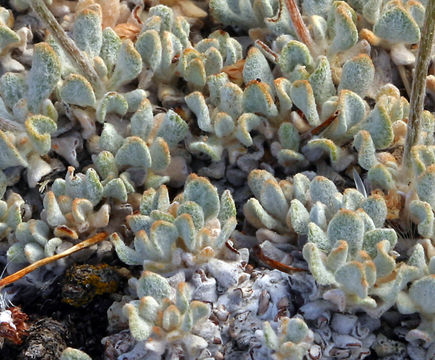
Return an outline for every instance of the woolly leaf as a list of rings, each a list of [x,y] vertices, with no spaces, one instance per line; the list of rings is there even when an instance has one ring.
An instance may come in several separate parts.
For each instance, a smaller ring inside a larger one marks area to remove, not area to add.
[[[246,112],[258,113],[267,117],[274,117],[278,115],[278,111],[271,95],[270,88],[267,84],[257,80],[253,80],[248,83],[243,94],[243,107]]]
[[[103,59],[106,66],[109,74],[111,74],[116,63],[118,55],[122,42],[116,32],[109,27],[108,27],[103,30],[102,37],[102,44],[99,56]]]
[[[32,66],[28,74],[27,80],[28,84],[28,89],[27,98],[30,111],[37,114],[40,110],[41,105],[44,99],[48,98],[54,89],[60,77],[60,72],[61,66],[58,58],[51,46],[46,43],[39,43],[35,45],[32,60]]]
[[[146,30],[140,34],[135,44],[137,50],[141,56],[143,61],[152,71],[156,71],[159,67],[161,62],[162,52],[162,46],[160,38],[158,32],[154,30]]]
[[[342,69],[342,74],[338,90],[347,89],[352,91],[356,93],[363,98],[365,97],[369,90],[371,85],[374,78],[375,70],[373,63],[370,57],[365,54],[361,54],[345,62]]]
[[[100,100],[97,107],[96,116],[97,122],[104,123],[107,114],[113,112],[117,114],[122,116],[126,114],[128,110],[128,104],[124,97],[120,94],[112,91],[105,94],[102,100]]]
[[[170,297],[173,292],[173,290],[167,280],[163,277],[157,274],[153,273],[149,271],[144,271],[142,275],[137,282],[137,293],[139,298],[146,296],[152,296],[155,300],[160,301],[165,298]]]
[[[102,25],[101,12],[86,7],[75,16],[74,24],[72,34],[74,40],[79,49],[83,51],[92,59],[96,56],[99,55],[102,44],[103,37],[102,32]]]
[[[188,126],[186,122],[176,113],[172,110],[169,110],[166,114],[164,119],[158,131],[157,135],[165,140],[170,148],[174,147],[179,142],[184,139],[188,132]]]
[[[204,214],[204,218],[206,222],[209,219],[218,215],[220,207],[218,194],[215,187],[210,183],[208,179],[191,174],[186,181],[184,192],[184,201],[194,201],[202,207]]]
[[[417,43],[420,39],[420,30],[417,24],[409,13],[401,6],[393,5],[388,7],[386,11],[382,13],[379,19],[376,23],[373,28],[375,35],[385,39],[393,43],[403,43],[410,44]]]
[[[345,240],[349,245],[349,250],[351,255],[355,255],[361,249],[363,244],[364,228],[364,224],[361,218],[357,214],[357,213],[350,210],[342,209],[332,218],[328,226],[327,234],[331,242],[334,243],[339,240]]]
[[[57,124],[53,120],[48,117],[41,115],[35,115],[28,118],[25,122],[25,127],[28,135],[32,143],[40,154],[43,155],[49,152],[51,148],[51,134],[57,130]]]
[[[148,168],[151,167],[152,160],[147,145],[140,137],[132,136],[125,139],[123,144],[117,152],[115,156],[115,160],[118,166],[123,166],[127,165],[132,166],[136,166]]]
[[[128,83],[137,77],[140,73],[142,69],[142,62],[141,57],[134,47],[133,43],[129,40],[125,40],[122,44],[118,56],[117,61],[115,65],[112,77],[110,79],[110,84],[111,88],[116,90],[123,85]]]
[[[69,104],[76,105],[83,107],[88,107],[86,106],[94,107],[96,103],[95,95],[91,85],[84,77],[78,74],[70,74],[65,80],[62,85],[60,89],[60,95],[63,101]]]

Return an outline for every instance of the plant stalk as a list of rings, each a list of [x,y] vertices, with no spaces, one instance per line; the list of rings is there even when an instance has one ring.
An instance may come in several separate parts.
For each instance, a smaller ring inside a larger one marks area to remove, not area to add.
[[[421,125],[422,115],[424,108],[424,100],[426,92],[426,79],[431,53],[432,46],[434,38],[435,18],[435,0],[428,0],[425,12],[424,24],[422,28],[421,38],[417,55],[415,72],[413,78],[410,100],[410,108],[407,127],[407,132],[402,163],[403,174],[409,178],[411,174],[411,161],[410,157],[411,149],[414,145],[417,145],[421,134]]]
[[[297,34],[299,40],[305,44],[313,55],[316,55],[316,51],[313,40],[302,18],[302,16],[296,3],[295,0],[284,0],[287,8],[289,12],[292,22]]]
[[[50,257],[44,258],[2,279],[0,279],[0,290],[7,285],[12,283],[18,280],[31,272],[43,266],[67,256],[72,254],[87,247],[91,246],[100,242],[107,238],[108,234],[105,232],[101,232],[75,245],[63,252],[59,254],[54,255]]]

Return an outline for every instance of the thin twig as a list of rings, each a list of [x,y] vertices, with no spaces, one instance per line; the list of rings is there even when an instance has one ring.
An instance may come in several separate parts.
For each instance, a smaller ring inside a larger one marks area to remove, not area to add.
[[[51,12],[47,7],[44,0],[31,0],[29,3],[33,10],[48,28],[59,44],[70,58],[76,65],[82,73],[93,86],[97,94],[101,94],[104,93],[104,85],[88,59],[83,55],[74,42],[65,32]]]
[[[410,108],[407,128],[407,132],[402,163],[403,172],[408,178],[410,175],[410,170],[411,165],[410,156],[411,148],[417,144],[421,130],[421,120],[424,107],[424,101],[426,90],[426,79],[434,36],[435,16],[435,0],[428,0],[425,13],[424,24],[422,28],[421,38],[417,56],[415,72],[413,79],[410,101]]]
[[[306,139],[310,138],[314,135],[317,135],[327,128],[334,120],[336,120],[339,114],[338,110],[332,114],[324,121],[319,125],[316,127],[305,132],[301,134],[301,139]]]
[[[256,39],[258,40],[255,40],[255,45],[256,45],[262,49],[263,49],[264,52],[268,54],[270,58],[272,58],[275,63],[278,63],[279,59],[279,55],[270,48],[270,47],[260,40]]]
[[[40,260],[0,280],[0,289],[4,288],[3,287],[16,281],[33,271],[43,266],[58,260],[62,258],[72,254],[87,247],[91,246],[100,242],[107,238],[108,234],[105,232],[101,232],[75,245],[63,252]]]
[[[316,55],[316,52],[314,42],[303,20],[300,12],[297,5],[294,0],[285,0],[285,3],[290,15],[293,24],[298,36],[299,40],[305,44],[309,49],[312,55]]]

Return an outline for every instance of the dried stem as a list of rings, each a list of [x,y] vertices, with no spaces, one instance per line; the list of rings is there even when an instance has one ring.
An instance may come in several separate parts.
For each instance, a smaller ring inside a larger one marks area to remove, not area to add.
[[[284,264],[265,255],[262,250],[260,246],[259,247],[258,245],[253,248],[253,252],[257,259],[264,263],[265,265],[269,266],[274,269],[290,274],[292,274],[295,272],[307,272],[307,269],[305,269]]]
[[[434,36],[435,16],[435,0],[428,0],[425,13],[425,17],[417,56],[415,72],[413,79],[410,101],[410,110],[409,114],[406,139],[402,164],[405,176],[410,177],[410,156],[411,148],[418,143],[419,136],[421,132],[421,120],[424,107],[424,101],[426,90],[426,79]]]
[[[0,289],[4,288],[3,287],[16,281],[33,271],[47,264],[51,263],[85,248],[101,242],[109,235],[105,232],[101,232],[75,245],[63,252],[40,260],[0,280]]]
[[[336,120],[339,114],[338,110],[332,114],[324,121],[319,125],[316,127],[305,132],[301,134],[301,139],[308,139],[312,137],[313,135],[317,135],[327,128],[334,120]]]
[[[296,0],[285,0],[285,3],[291,17],[292,22],[297,33],[299,40],[305,44],[313,55],[317,55],[316,54],[315,46],[308,29],[305,24],[302,18],[301,14],[295,1]]]
[[[33,10],[46,25],[52,34],[70,58],[76,65],[82,73],[93,86],[97,94],[101,94],[104,93],[104,85],[88,59],[83,55],[74,42],[65,32],[51,12],[47,7],[44,0],[30,0],[29,3]]]
[[[268,55],[270,59],[276,63],[278,63],[279,59],[279,55],[270,48],[270,47],[260,40],[256,39],[258,40],[255,40],[255,45],[256,45],[262,49]]]

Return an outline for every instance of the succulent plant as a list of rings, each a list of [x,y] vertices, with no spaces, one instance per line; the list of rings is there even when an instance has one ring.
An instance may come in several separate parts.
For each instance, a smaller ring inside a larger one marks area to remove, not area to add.
[[[299,236],[307,236],[308,243],[303,247],[303,255],[308,264],[310,270],[319,285],[336,288],[324,292],[323,297],[336,303],[340,310],[347,308],[363,309],[374,316],[378,316],[394,305],[400,290],[410,281],[418,277],[418,272],[415,267],[403,264],[396,264],[393,249],[397,242],[397,233],[392,229],[382,227],[387,216],[387,208],[384,198],[377,194],[366,197],[355,189],[347,189],[343,194],[339,193],[333,182],[323,177],[317,176],[310,181],[306,176],[299,174],[293,177],[293,184],[286,180],[279,182],[270,174],[263,170],[254,170],[249,176],[248,183],[255,196],[245,204],[244,213],[248,221],[257,228],[274,230],[290,239],[295,233]],[[382,300],[378,302],[371,298],[371,293]]]
[[[286,116],[286,112],[292,108],[292,102],[290,95],[290,82],[284,78],[274,79],[266,58],[258,48],[251,47],[243,64],[243,70],[236,69],[237,76],[231,72],[223,72],[206,77],[209,93],[208,98],[198,91],[191,93],[185,97],[186,104],[195,115],[198,126],[206,135],[193,137],[189,141],[189,149],[195,153],[203,153],[207,155],[214,161],[221,161],[223,149],[227,149],[230,164],[234,164],[240,156],[246,153],[248,148],[256,143],[251,134],[254,130],[259,134],[256,138],[272,139],[275,132],[274,127],[278,126]],[[278,102],[274,99],[279,98],[279,107]]]
[[[391,50],[391,59],[398,65],[407,65],[415,63],[415,55],[406,45],[417,43],[420,39],[420,28],[423,24],[421,19],[424,12],[422,3],[418,1],[412,2],[406,2],[406,5],[398,2],[390,1],[384,3],[376,1],[369,1],[363,6],[362,13],[365,19],[374,26],[372,30],[367,29],[363,29],[362,36],[368,40],[372,45],[383,46]]]
[[[130,40],[121,40],[114,30],[108,27],[103,30],[101,5],[93,4],[77,12],[72,30],[72,39],[82,55],[92,62],[99,79],[100,83],[96,84],[86,79],[69,59],[63,49],[53,38],[49,39],[62,62],[62,73],[64,80],[60,88],[60,96],[66,103],[82,107],[94,108],[98,121],[103,122],[108,106],[113,111],[124,116],[128,104],[122,104],[122,99],[113,96],[109,99],[105,99],[109,93],[119,91],[122,87],[138,77],[142,69],[141,57]]]
[[[6,201],[0,200],[0,240],[6,240],[2,243],[2,247],[7,246],[5,250],[8,260],[12,263],[18,264],[33,263],[45,257],[54,255],[59,250],[63,242],[61,238],[57,237],[52,237],[49,226],[42,220],[29,219],[32,211],[28,203],[25,202],[19,194],[10,191]]]
[[[12,47],[13,45],[17,45],[19,41],[19,37],[11,28],[13,25],[14,19],[11,11],[3,7],[0,8],[1,18],[1,45],[2,43],[1,51],[2,55],[8,51],[8,48]]]
[[[423,129],[420,135],[422,144],[414,146],[411,150],[411,159],[412,169],[411,174],[412,183],[404,182],[400,153],[400,148],[404,142],[404,134],[406,130],[406,125],[401,119],[392,123],[392,146],[399,150],[399,156],[386,152],[377,152],[372,136],[365,130],[358,131],[354,139],[354,145],[358,152],[358,164],[367,171],[367,184],[373,189],[380,189],[384,192],[400,192],[406,198],[414,198],[397,208],[398,213],[396,217],[398,219],[403,206],[403,214],[409,215],[418,226],[418,232],[422,237],[433,238],[433,218],[432,210],[434,206],[431,187],[435,184],[432,174],[435,161],[433,153],[433,127],[435,123],[433,115],[426,110],[423,114]],[[400,107],[396,108],[401,112]],[[393,110],[396,114],[398,110]]]
[[[213,161],[217,161],[221,160],[224,149],[227,149],[230,163],[234,163],[241,154],[246,153],[246,147],[253,145],[253,140],[250,134],[251,131],[257,129],[267,131],[268,121],[259,113],[258,115],[248,110],[246,105],[246,101],[254,104],[255,101],[271,101],[268,90],[265,90],[266,84],[262,85],[259,81],[253,80],[244,92],[240,87],[229,81],[226,73],[221,73],[216,75],[212,75],[208,78],[210,93],[210,99],[216,107],[211,109],[207,107],[206,100],[203,94],[199,92],[193,92],[186,97],[186,103],[196,116],[199,128],[210,134],[194,138],[192,137],[189,142],[189,149],[194,153],[203,153],[209,156]],[[250,91],[253,95],[248,95]],[[276,112],[276,108],[272,111]],[[255,111],[252,107],[251,111]]]
[[[201,90],[206,86],[208,76],[220,73],[224,67],[228,67],[242,60],[243,56],[242,51],[242,47],[238,41],[233,38],[227,33],[221,30],[211,33],[209,37],[202,40],[195,44],[194,48],[188,47],[183,51],[178,62],[177,71],[193,89]]]
[[[358,40],[358,27],[362,26],[357,22],[357,13],[363,16],[370,28],[361,28],[360,36],[369,41],[373,45],[386,47],[391,49],[393,61],[399,64],[409,64],[415,62],[415,55],[404,45],[418,43],[420,36],[420,28],[423,24],[424,4],[418,1],[402,3],[394,1],[383,2],[379,1],[320,1],[304,0],[302,4],[302,14],[306,16],[311,27],[311,35],[316,44],[317,51],[332,54],[344,51],[352,47]],[[300,28],[307,25],[301,24],[294,24],[294,19],[288,7],[292,1],[278,0],[274,1],[264,0],[258,3],[248,0],[244,2],[242,6],[227,0],[223,1],[213,0],[209,3],[211,12],[216,20],[226,25],[235,25],[249,29],[260,28],[263,33],[271,32],[279,36],[284,34],[295,38],[301,34]]]
[[[41,259],[62,251],[77,241],[82,233],[91,233],[108,225],[111,211],[111,206],[106,202],[97,210],[93,208],[104,199],[112,198],[116,201],[127,201],[127,188],[133,186],[126,181],[126,185],[119,177],[113,182],[102,184],[95,170],[89,169],[86,174],[80,174],[74,175],[74,167],[69,167],[65,180],[59,178],[55,180],[51,189],[45,193],[43,201],[43,208],[41,212],[41,219],[28,219],[31,214],[31,208],[17,193],[10,193],[7,202],[1,201],[4,205],[3,224],[3,236],[7,237],[11,245],[7,251],[8,259],[15,263],[33,263]],[[24,209],[27,213],[24,219],[21,214]]]
[[[356,137],[354,145],[359,150],[362,139],[359,131],[366,131],[370,134],[373,145],[368,138],[368,134],[364,133],[363,151],[369,154],[373,154],[373,148],[382,149],[403,144],[404,139],[403,132],[405,124],[403,120],[406,116],[408,108],[406,100],[400,94],[398,90],[390,85],[385,86],[379,90],[375,107],[368,112],[369,107],[363,99],[371,86],[374,74],[374,67],[369,55],[361,54],[346,61],[340,70],[341,76],[337,90],[339,95],[335,97],[335,88],[332,82],[331,74],[334,70],[325,57],[319,57],[319,63],[316,69],[306,78],[295,80],[291,85],[290,98],[292,103],[302,111],[305,120],[301,119],[297,113],[293,112],[290,118],[290,122],[286,121],[281,124],[278,130],[278,141],[272,144],[273,152],[281,165],[304,167],[310,162],[318,161],[326,153],[334,170],[341,171],[349,166],[354,160],[346,144]],[[308,56],[308,49],[301,43],[291,40],[281,52],[288,48],[292,58],[299,62],[303,53]],[[358,159],[364,168],[376,162],[373,155],[360,154]],[[303,146],[299,144],[308,137],[312,137]],[[317,110],[322,103],[321,111]],[[300,49],[305,49],[299,54]],[[297,67],[293,72],[298,72]]]
[[[16,227],[14,236],[15,241],[9,248],[7,252],[7,257],[11,262],[19,264],[33,263],[43,258],[51,256],[61,251],[68,245],[59,237],[51,237],[49,226],[44,221],[31,219],[27,222],[22,222]]]
[[[9,273],[31,262],[21,273],[67,254],[69,249],[80,250],[79,238],[90,236],[83,247],[103,241],[110,232],[110,239],[72,258],[76,261],[118,257],[128,267],[143,266],[140,277],[131,276],[126,287],[120,289],[108,311],[110,336],[103,339],[105,358],[170,359],[244,359],[255,358],[298,359],[363,359],[373,350],[378,357],[434,358],[435,351],[435,266],[433,242],[435,238],[435,120],[433,111],[434,76],[432,28],[434,1],[328,0],[151,0],[147,2],[119,0],[11,0],[13,11],[0,6],[0,261],[7,260]],[[5,293],[0,293],[0,323],[7,325],[0,334],[0,348],[4,338],[21,341],[17,328],[7,335],[15,320]],[[68,347],[59,358],[89,360],[87,353]],[[9,292],[26,300],[31,290]],[[16,275],[0,280],[1,291]],[[95,291],[86,295],[80,300],[93,298]],[[28,281],[38,285],[37,275]],[[424,98],[424,84],[430,97]]]
[[[23,210],[29,210],[24,201],[20,195],[16,193],[10,193],[5,201],[0,199],[0,240],[7,238],[17,227],[22,221],[22,216]]]
[[[155,190],[151,188],[145,191],[142,197],[140,205],[140,214],[134,214],[127,217],[127,223],[135,235],[134,242],[134,249],[125,245],[118,234],[112,234],[111,238],[120,259],[128,265],[143,265],[145,269],[164,273],[181,267],[204,263],[214,258],[224,254],[225,245],[236,226],[235,207],[230,191],[225,191],[220,198],[215,187],[205,178],[192,174],[187,178],[183,193],[177,196],[171,204],[167,189],[164,185]]]
[[[56,133],[58,112],[49,98],[60,78],[60,63],[51,46],[46,43],[38,43],[34,48],[32,66],[26,77],[20,73],[6,72],[0,79],[0,107],[1,119],[0,144],[2,155],[0,162],[0,168],[5,169],[16,166],[28,168],[27,177],[29,186],[34,187],[41,178],[51,172],[55,166],[55,162],[45,161],[42,157],[51,151],[51,134]]]
[[[189,38],[190,26],[186,19],[181,16],[175,17],[172,9],[163,5],[157,5],[150,9],[146,20],[137,39],[135,46],[140,54],[145,65],[152,73],[155,77],[166,83],[170,82],[174,77],[176,69],[176,65],[173,61],[174,57],[180,56],[183,50],[191,45]]]
[[[348,240],[338,240],[330,250],[325,249],[321,250],[312,237],[308,244],[304,246],[303,254],[309,265],[310,270],[320,285],[331,285],[337,289],[327,291],[323,294],[324,298],[335,303],[341,311],[346,307],[365,310],[372,316],[379,316],[391,307],[396,302],[399,291],[405,287],[406,283],[417,278],[419,274],[415,267],[404,264],[396,264],[394,257],[390,252],[393,247],[391,243],[387,238],[389,233],[396,237],[394,230],[388,229],[374,229],[364,234],[362,249],[352,255],[352,248]],[[358,214],[351,211],[341,210],[331,221],[328,227],[328,235],[333,232],[336,225],[342,222],[344,229],[350,230],[351,222],[358,218]],[[337,260],[342,258],[342,262]]]
[[[273,330],[269,322],[265,322],[263,331],[266,343],[274,352],[274,358],[279,360],[283,359],[302,360],[306,355],[313,341],[313,334],[312,332],[301,318],[294,318],[282,317],[280,320],[278,334]]]
[[[190,301],[190,289],[186,283],[180,282],[176,289],[172,288],[165,278],[149,271],[145,271],[137,281],[136,288],[139,300],[134,300],[123,307],[124,314],[128,317],[130,330],[135,339],[139,341],[146,341],[145,346],[152,351],[162,355],[168,346],[172,346],[177,343],[181,344],[187,357],[193,357],[207,346],[207,341],[195,334],[195,327],[207,320],[210,314],[210,306],[200,301]]]
[[[122,40],[111,27],[101,28],[102,17],[100,5],[93,5],[83,9],[77,14],[72,31],[72,38],[83,55],[92,61],[99,80],[98,84],[94,84],[87,80],[70,61],[61,48],[52,40],[53,45],[62,63],[62,75],[64,79],[58,89],[60,98],[67,106],[71,116],[81,124],[83,138],[87,139],[89,148],[97,156],[100,169],[109,167],[115,172],[126,167],[138,167],[146,170],[151,168],[148,174],[149,184],[156,186],[169,180],[154,173],[165,170],[170,162],[170,151],[187,135],[187,125],[174,111],[168,111],[165,117],[153,120],[153,109],[147,97],[147,92],[140,88],[128,91],[126,86],[140,76],[142,69],[142,57],[136,49],[139,45],[128,39]],[[162,5],[149,10],[155,19],[159,11],[168,15],[172,10]],[[97,134],[96,127],[98,122],[104,124],[101,134]],[[124,118],[130,119],[130,126],[126,128]],[[110,151],[113,157],[106,153],[101,154],[102,151]],[[127,156],[132,151],[134,156]]]
[[[425,346],[432,344],[435,338],[434,317],[435,311],[431,300],[431,296],[435,291],[434,272],[435,274],[434,265],[435,264],[434,249],[431,240],[425,239],[419,242],[414,248],[413,252],[408,262],[419,269],[419,276],[412,282],[408,288],[404,288],[399,294],[397,301],[397,307],[400,313],[405,314],[409,314],[419,312],[421,320],[419,327],[411,330],[407,333],[406,338],[409,342],[413,342],[420,340],[424,342]]]
[[[80,350],[68,347],[62,352],[60,360],[91,360],[91,357],[87,355],[87,354]]]
[[[188,127],[185,121],[171,109],[165,114],[158,114],[154,118],[149,100],[144,99],[131,119],[130,128],[126,131],[121,122],[112,124],[106,123],[100,136],[94,139],[98,142],[94,151],[98,154],[95,159],[97,169],[103,177],[113,178],[118,173],[125,169],[130,172],[139,171],[144,173],[136,185],[145,184],[149,187],[157,187],[170,179],[165,172],[171,164],[171,152],[175,151],[178,143],[184,139],[188,132]]]
[[[263,41],[257,40],[255,44],[271,62],[279,65],[281,71],[287,79],[281,80],[281,84],[286,82],[288,110],[294,105],[303,115],[303,119],[294,111],[290,118],[278,123],[278,133],[279,141],[273,142],[273,153],[284,167],[306,167],[308,163],[316,161],[326,152],[335,171],[343,171],[353,160],[347,148],[342,145],[351,140],[360,130],[367,130],[375,138],[375,147],[384,149],[393,143],[393,134],[403,133],[404,124],[403,120],[407,111],[405,100],[387,87],[378,91],[376,107],[369,113],[367,104],[362,100],[372,89],[375,70],[372,60],[368,55],[370,46],[365,40],[358,42],[358,31],[356,17],[356,12],[361,12],[373,25],[374,32],[384,39],[370,44],[377,46],[380,42],[400,53],[397,57],[403,59],[403,50],[409,51],[404,44],[417,42],[420,36],[418,28],[412,14],[417,15],[420,3],[404,6],[394,2],[383,5],[380,1],[368,2],[364,6],[357,2],[330,1],[318,2],[304,1],[301,8],[310,15],[311,34],[317,47],[315,52],[311,43],[294,40],[295,30],[283,31],[282,27],[270,49]],[[241,8],[227,1],[210,3],[212,13],[217,20],[229,25],[241,16],[245,18],[238,23],[251,19],[261,27],[265,26],[261,21],[266,16],[276,15],[274,23],[289,15],[287,7],[293,1],[264,1],[258,6],[247,0]],[[318,136],[315,136],[300,149],[301,133],[314,129],[316,135],[320,132],[317,126],[325,123],[332,124]],[[390,105],[391,96],[397,97],[396,105]],[[369,30],[364,28],[362,33],[368,36]],[[401,139],[394,139],[396,147]],[[301,23],[297,25],[304,29],[305,24]],[[280,103],[284,100],[279,96]]]
[[[51,227],[64,229],[65,225],[70,231],[72,238],[77,238],[78,234],[84,232],[92,232],[93,230],[107,226],[109,222],[110,208],[110,204],[104,204],[97,210],[93,208],[99,204],[103,197],[110,197],[117,194],[110,185],[103,186],[95,169],[88,169],[85,175],[80,173],[74,176],[74,168],[69,166],[65,179],[56,179],[50,191],[46,192],[44,196],[44,209],[41,214],[41,218],[45,220]],[[125,189],[125,185],[122,181],[117,184],[119,186],[118,193]]]
[[[0,7],[0,65],[1,73],[10,71],[13,72],[21,72],[25,70],[25,66],[20,62],[24,60],[27,61],[33,56],[33,49],[28,42],[32,39],[33,35],[31,30],[24,26],[18,29],[14,27],[15,20],[12,11],[4,7]],[[16,56],[18,51],[19,57]]]

